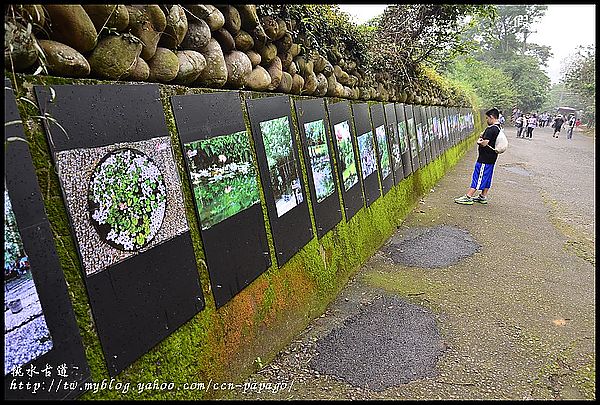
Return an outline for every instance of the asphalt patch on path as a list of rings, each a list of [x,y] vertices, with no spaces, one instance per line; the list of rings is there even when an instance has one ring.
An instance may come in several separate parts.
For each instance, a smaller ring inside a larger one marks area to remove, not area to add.
[[[332,330],[329,334],[317,341],[316,345],[317,355],[312,358],[309,366],[322,374],[333,375],[352,385],[378,391],[419,379],[436,376],[437,372],[435,367],[438,359],[446,348],[435,322],[434,314],[424,308],[407,302],[397,297],[389,296],[381,296],[369,304],[362,306],[357,314],[345,320],[342,326]]]
[[[393,237],[388,245],[382,248],[382,252],[395,263],[411,267],[434,268],[446,267],[474,254],[480,250],[481,246],[467,231],[453,226],[442,225],[428,228],[411,229],[408,235],[398,241],[398,237]]]

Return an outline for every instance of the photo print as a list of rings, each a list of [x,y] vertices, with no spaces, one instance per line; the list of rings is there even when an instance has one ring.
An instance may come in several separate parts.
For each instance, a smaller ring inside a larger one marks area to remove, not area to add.
[[[344,188],[345,191],[347,191],[358,182],[358,176],[352,142],[351,137],[350,129],[348,121],[344,121],[334,125],[335,137],[338,146],[339,154],[339,164],[341,165]]]
[[[278,217],[280,217],[304,201],[304,197],[295,161],[290,128],[288,118],[289,117],[285,116],[280,118],[260,122],[260,127],[263,139],[275,202]]]
[[[253,163],[251,147],[248,132],[244,130],[232,134],[219,136],[187,143],[184,145],[193,191],[194,199],[200,219],[202,229],[205,230],[222,221],[260,202],[256,170]]]
[[[373,135],[371,131],[369,131],[364,134],[358,137],[359,153],[360,151],[361,160],[362,178],[365,179],[375,171],[377,167],[374,144]]]
[[[416,135],[418,143],[419,151],[422,151],[424,148],[424,140],[423,125],[421,122],[417,122],[416,125]]]
[[[10,373],[17,367],[22,366],[50,351],[53,347],[53,342],[42,309],[39,296],[32,275],[32,271],[28,256],[24,249],[21,236],[8,192],[5,184],[4,191],[4,285],[5,317],[4,315],[5,331],[4,362],[5,376]]]
[[[335,185],[333,177],[333,168],[330,160],[324,123],[322,119],[306,123],[305,122],[304,127],[307,143],[312,175],[316,193],[317,201],[319,203],[323,201],[335,191]]]
[[[185,217],[181,187],[171,148],[170,138],[166,136],[143,141],[119,143],[107,146],[66,150],[56,152],[56,163],[79,246],[85,274],[90,276],[188,231],[188,227]]]
[[[405,153],[406,153],[408,146],[408,133],[406,123],[403,119],[402,121],[398,122],[397,126],[399,139],[399,154],[401,155]]]
[[[410,139],[411,154],[412,156],[416,156],[418,155],[417,132],[416,127],[415,120],[412,114],[410,114],[410,116],[407,120],[407,128]]]
[[[380,153],[380,161],[382,174],[382,178],[385,179],[391,173],[390,162],[390,157],[388,148],[387,143],[387,138],[384,125],[380,125],[382,126],[377,127],[375,131],[378,144],[378,148]]]

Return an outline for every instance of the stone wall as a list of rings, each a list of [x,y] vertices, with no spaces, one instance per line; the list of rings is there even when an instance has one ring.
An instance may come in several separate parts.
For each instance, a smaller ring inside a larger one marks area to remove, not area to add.
[[[458,90],[445,91],[432,80],[419,87],[392,85],[387,72],[371,72],[342,47],[331,47],[324,55],[308,48],[306,39],[295,34],[298,21],[273,15],[260,16],[255,5],[184,5],[10,5],[5,11],[5,70],[28,73],[35,72],[62,77],[154,82],[175,84],[193,87],[239,89],[274,92],[297,95],[337,97],[354,100],[376,100],[450,106],[468,106],[466,99]]]
[[[241,382],[262,363],[266,363],[314,318],[319,316],[357,270],[392,234],[419,200],[473,145],[473,137],[481,131],[483,124],[479,114],[474,112],[475,130],[431,162],[403,180],[368,208],[364,207],[348,222],[344,219],[320,239],[314,238],[279,269],[275,260],[269,269],[222,307],[217,310],[212,296],[193,199],[188,182],[182,181],[186,215],[190,228],[206,305],[203,310],[116,377],[115,381],[132,384],[129,393],[107,390],[84,393],[83,399],[204,399],[224,396],[227,392],[182,390],[168,391],[152,389],[139,393],[133,388],[139,383],[172,382],[177,384],[196,382]],[[57,175],[53,166],[49,145],[39,119],[39,111],[24,99],[35,100],[32,85],[82,84],[120,84],[114,81],[44,77],[18,74],[10,77],[16,90],[18,104],[55,241],[94,381],[110,380],[95,327],[80,265]],[[185,166],[170,102],[171,95],[207,93],[216,90],[160,84],[160,93],[180,178],[186,179]],[[270,251],[274,252],[264,198],[260,196],[269,239]],[[303,159],[299,158],[306,185],[307,171]],[[242,99],[262,95],[242,91]],[[292,108],[292,118],[297,129],[297,119]],[[246,116],[246,128],[251,130]],[[316,236],[313,218],[313,232]]]

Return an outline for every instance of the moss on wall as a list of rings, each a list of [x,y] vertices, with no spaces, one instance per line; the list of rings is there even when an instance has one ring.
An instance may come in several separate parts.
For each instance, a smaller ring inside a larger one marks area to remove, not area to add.
[[[347,223],[345,218],[319,240],[315,237],[282,267],[278,269],[262,188],[261,197],[270,252],[273,264],[269,269],[217,311],[213,299],[191,190],[188,181],[173,114],[170,105],[170,96],[178,94],[199,94],[207,91],[179,86],[159,85],[161,99],[183,190],[186,213],[197,261],[198,272],[206,302],[206,308],[116,377],[115,381],[132,384],[128,393],[106,390],[85,393],[81,399],[208,399],[222,396],[225,392],[182,390],[145,390],[139,393],[137,383],[174,382],[176,386],[193,382],[240,382],[255,369],[259,356],[264,365],[315,317],[319,316],[357,270],[393,233],[417,202],[472,146],[472,137],[481,130],[481,117],[475,112],[476,130],[472,135],[448,150],[437,159],[400,182],[368,208],[364,207]],[[42,194],[79,328],[94,381],[110,380],[91,312],[80,264],[51,154],[37,109],[24,99],[35,101],[33,85],[88,84],[106,84],[115,83],[87,79],[75,80],[61,78],[18,75],[9,75],[13,83]],[[249,132],[250,126],[244,101],[248,97],[263,97],[256,93],[242,92],[241,105]],[[300,148],[299,162],[307,185],[307,172]],[[295,113],[292,109],[293,124],[298,128]],[[310,207],[314,235],[316,230]],[[305,189],[305,194],[310,200],[310,193]]]

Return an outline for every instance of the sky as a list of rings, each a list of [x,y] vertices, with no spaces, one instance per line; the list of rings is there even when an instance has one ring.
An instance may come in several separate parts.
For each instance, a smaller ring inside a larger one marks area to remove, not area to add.
[[[596,6],[592,4],[581,5],[569,4],[550,4],[543,18],[533,25],[532,30],[537,31],[529,36],[528,42],[550,46],[554,56],[549,60],[546,72],[553,83],[557,83],[560,79],[561,62],[567,57],[574,53],[578,45],[595,45],[595,22]],[[382,13],[388,4],[363,5],[357,4],[346,5],[340,4],[340,9],[352,16],[357,24],[361,24]]]

